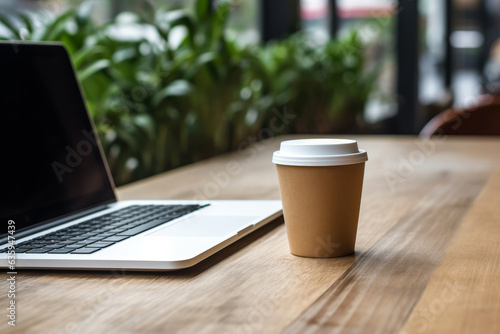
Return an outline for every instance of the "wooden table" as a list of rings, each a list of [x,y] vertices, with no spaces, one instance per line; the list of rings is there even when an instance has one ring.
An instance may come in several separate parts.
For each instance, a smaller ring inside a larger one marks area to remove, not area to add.
[[[355,255],[334,259],[313,259],[296,257],[289,254],[284,225],[279,221],[270,224],[194,267],[183,271],[164,273],[29,271],[18,274],[18,307],[17,328],[7,328],[5,317],[0,326],[0,332],[41,333],[261,333],[500,333],[500,146],[500,139],[474,138],[445,138],[422,142],[413,137],[358,137],[360,147],[369,151]],[[283,137],[257,144],[246,150],[204,161],[120,188],[118,192],[120,199],[189,199],[202,196],[215,199],[278,199],[279,192],[271,155]],[[227,162],[237,162],[242,169],[232,175],[228,184],[220,182],[218,188],[214,175],[226,171]],[[6,293],[1,293],[0,305],[6,306]]]

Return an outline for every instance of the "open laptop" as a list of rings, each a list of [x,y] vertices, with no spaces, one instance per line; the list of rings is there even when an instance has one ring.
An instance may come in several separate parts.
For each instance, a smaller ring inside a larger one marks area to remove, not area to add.
[[[0,211],[1,222],[0,241],[0,263],[6,268],[15,253],[15,268],[68,269],[79,269],[173,270],[190,267],[281,215],[281,203],[277,201],[191,201],[185,200],[117,201],[114,186],[96,131],[90,118],[69,56],[63,45],[0,42],[0,110],[1,166]],[[185,187],[190,187],[188,179]]]

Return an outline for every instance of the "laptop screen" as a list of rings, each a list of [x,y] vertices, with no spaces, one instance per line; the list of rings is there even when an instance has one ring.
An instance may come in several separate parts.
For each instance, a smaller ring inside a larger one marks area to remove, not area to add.
[[[1,163],[0,216],[2,220],[0,236],[7,233],[8,220],[15,220],[16,230],[26,229],[45,221],[94,207],[98,205],[115,201],[112,181],[109,179],[89,117],[67,53],[61,45],[44,45],[0,43],[0,113]]]

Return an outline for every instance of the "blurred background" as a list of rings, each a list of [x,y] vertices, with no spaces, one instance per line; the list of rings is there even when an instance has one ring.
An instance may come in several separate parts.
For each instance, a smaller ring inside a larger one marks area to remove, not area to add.
[[[500,67],[500,0],[214,0],[127,0],[4,0],[0,5],[0,40],[60,41],[66,45],[71,54],[93,118],[100,135],[116,183],[120,185],[198,160],[229,151],[244,149],[253,142],[287,133],[342,134],[417,134],[427,122],[439,113],[453,106],[465,107],[474,103],[482,93],[499,93]]]

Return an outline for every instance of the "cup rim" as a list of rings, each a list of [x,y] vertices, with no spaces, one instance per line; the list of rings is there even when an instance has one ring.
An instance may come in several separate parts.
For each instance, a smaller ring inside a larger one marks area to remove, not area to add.
[[[348,165],[362,163],[366,162],[368,159],[367,152],[360,149],[358,153],[339,155],[310,156],[290,156],[284,155],[279,151],[274,152],[272,162],[278,165],[303,166],[331,166]]]
[[[329,166],[348,165],[367,162],[368,158],[366,151],[358,149],[357,141],[352,139],[328,138],[313,138],[309,139],[304,139],[288,140],[281,142],[279,151],[274,152],[272,162],[281,165],[304,166]]]

